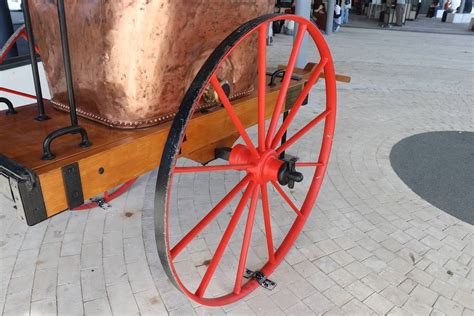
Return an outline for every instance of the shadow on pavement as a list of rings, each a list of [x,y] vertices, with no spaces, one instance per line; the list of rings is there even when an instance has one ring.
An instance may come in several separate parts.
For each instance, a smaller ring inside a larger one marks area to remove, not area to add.
[[[417,134],[404,139],[393,146],[390,155],[390,160],[393,168],[399,177],[416,193],[431,204],[465,222],[474,224],[474,132],[440,131]]]

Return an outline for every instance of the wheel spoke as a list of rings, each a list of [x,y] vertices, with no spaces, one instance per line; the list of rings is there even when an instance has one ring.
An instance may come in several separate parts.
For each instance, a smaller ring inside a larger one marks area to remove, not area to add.
[[[266,44],[268,25],[269,24],[265,23],[258,29],[258,145],[261,152],[265,151],[265,121],[266,99]]]
[[[225,231],[215,252],[213,257],[199,286],[195,293],[195,295],[199,297],[203,297],[208,285],[212,278],[228,243],[238,222],[253,191],[256,185],[252,182],[247,187]]]
[[[271,226],[271,221],[268,198],[268,191],[266,183],[261,185],[262,199],[263,216],[264,218],[265,232],[267,241],[267,246],[268,250],[269,260],[270,264],[275,262],[275,257],[274,250],[272,233]]]
[[[277,154],[281,154],[284,151],[299,139],[307,133],[310,129],[316,125],[322,120],[328,116],[330,112],[330,110],[326,110],[311,121],[300,130],[283,144],[277,149],[276,150]]]
[[[256,149],[246,131],[240,120],[234,110],[228,98],[222,88],[215,74],[214,73],[211,77],[210,81],[218,96],[229,115],[237,130],[245,142],[249,149],[255,157],[259,157],[258,151]]]
[[[245,170],[253,166],[249,164],[230,164],[228,165],[223,165],[205,166],[201,166],[179,167],[175,167],[174,170],[175,173],[182,173],[203,172],[213,171],[232,170]]]
[[[301,212],[300,211],[287,195],[280,186],[276,182],[272,181],[272,183],[273,185],[280,194],[282,197],[289,205],[297,215],[298,216],[302,216]]]
[[[241,288],[242,280],[246,262],[250,243],[251,236],[254,220],[259,193],[259,186],[255,186],[252,197],[251,201],[245,229],[242,244],[238,268],[237,270],[236,279],[234,287],[234,293],[239,295]]]
[[[223,199],[190,231],[172,248],[170,252],[170,256],[172,260],[201,232],[225,207],[250,181],[250,176],[247,176],[242,179]]]
[[[297,162],[294,164],[298,167],[316,167],[325,165],[323,163],[315,162]]]
[[[291,79],[294,69],[295,65],[300,49],[307,27],[306,25],[299,25],[298,30],[292,50],[281,85],[274,111],[272,117],[267,135],[266,142],[266,146],[269,147],[271,146],[277,123],[281,113],[284,104]]]
[[[288,115],[282,124],[282,125],[275,136],[271,145],[274,149],[278,144],[291,123],[296,115],[304,100],[305,100],[311,89],[318,79],[328,60],[327,58],[322,58],[316,68],[311,75],[308,81],[305,85],[302,91],[295,102]]]

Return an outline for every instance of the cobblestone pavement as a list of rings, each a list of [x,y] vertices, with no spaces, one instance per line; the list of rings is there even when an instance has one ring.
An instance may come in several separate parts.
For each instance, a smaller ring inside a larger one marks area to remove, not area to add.
[[[209,308],[197,305],[178,292],[166,278],[156,252],[153,229],[153,203],[155,172],[142,176],[127,193],[112,203],[112,208],[78,212],[65,212],[33,227],[28,227],[14,218],[12,211],[1,204],[0,254],[1,278],[0,303],[4,315],[50,314],[71,315],[94,315],[169,314],[299,315],[326,314],[474,315],[473,277],[473,228],[427,203],[410,190],[396,175],[389,162],[390,149],[400,140],[416,133],[444,130],[474,131],[473,94],[473,39],[465,36],[346,29],[328,39],[334,55],[337,72],[352,76],[352,84],[339,84],[338,116],[334,146],[327,174],[315,208],[293,249],[271,278],[279,284],[274,291],[258,289],[240,302],[220,308]],[[198,200],[205,204],[239,177],[222,176],[179,182],[176,200],[189,207]],[[208,257],[218,239],[211,234],[202,237],[200,246],[186,254],[182,262],[194,264],[191,276],[198,276],[203,270],[199,264]],[[277,231],[289,226],[289,211],[272,198],[272,227]],[[272,64],[286,62],[280,56],[290,50],[291,38],[277,35],[270,55]],[[322,91],[319,86],[311,91],[310,104],[302,111],[308,118],[316,108]],[[294,150],[303,157],[313,147],[304,142]],[[258,257],[264,250],[261,245],[252,245],[250,257]],[[175,229],[185,229],[186,217],[177,220]],[[297,187],[291,194],[297,202],[300,194]],[[256,226],[256,235],[262,227]]]

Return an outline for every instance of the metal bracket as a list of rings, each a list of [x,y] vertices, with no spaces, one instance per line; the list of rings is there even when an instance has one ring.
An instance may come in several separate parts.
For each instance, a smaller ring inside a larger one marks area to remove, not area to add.
[[[65,190],[68,205],[69,209],[72,209],[80,206],[84,203],[84,199],[80,174],[79,166],[77,162],[62,167],[62,173]]]
[[[32,171],[20,165],[14,161],[0,154],[0,195],[4,196],[14,204],[14,207],[17,211],[20,218],[26,221],[29,226],[34,225],[48,218],[41,188],[40,182],[36,174]]]
[[[244,273],[243,277],[247,279],[255,279],[259,284],[259,285],[268,290],[273,290],[276,286],[277,284],[266,277],[262,272],[258,271],[254,271],[247,269],[246,269]]]
[[[111,205],[103,198],[94,198],[90,200],[94,202],[97,204],[98,208],[99,207],[104,210],[111,207]]]

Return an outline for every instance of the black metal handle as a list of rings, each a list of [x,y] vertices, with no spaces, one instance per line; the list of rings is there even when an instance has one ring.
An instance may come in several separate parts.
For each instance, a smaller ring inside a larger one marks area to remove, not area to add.
[[[7,105],[8,109],[5,114],[8,115],[17,114],[17,112],[14,108],[12,103],[9,99],[2,97],[0,97],[0,103],[5,103]]]
[[[79,146],[84,148],[92,145],[93,144],[89,141],[87,131],[82,127],[77,125],[75,126],[70,126],[59,129],[54,131],[47,136],[43,142],[43,153],[42,160],[53,160],[56,156],[52,153],[51,148],[51,144],[53,140],[61,136],[68,134],[74,134],[81,133],[81,141]]]

